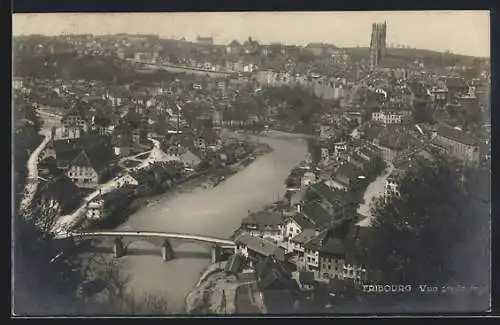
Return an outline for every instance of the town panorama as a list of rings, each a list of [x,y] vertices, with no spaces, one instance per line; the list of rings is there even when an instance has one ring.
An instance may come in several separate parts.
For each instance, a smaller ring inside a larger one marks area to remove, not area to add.
[[[359,47],[344,47],[324,42],[302,46],[278,42],[266,44],[250,37],[221,44],[201,27],[198,37],[169,39],[153,35],[112,34],[108,35],[70,34],[56,36],[26,35],[13,37],[13,192],[15,207],[13,217],[13,314],[18,316],[105,315],[364,314],[430,312],[477,312],[489,309],[490,281],[490,59],[389,44],[391,22],[381,20],[365,31],[370,42]]]

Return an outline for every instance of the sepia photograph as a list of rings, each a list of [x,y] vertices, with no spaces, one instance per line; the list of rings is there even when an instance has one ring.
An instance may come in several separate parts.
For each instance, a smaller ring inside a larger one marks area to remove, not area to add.
[[[491,116],[490,12],[486,11],[415,11],[277,12],[49,13],[12,14],[12,224],[11,313],[12,317],[69,316],[181,316],[352,315],[464,313],[483,313],[491,310]]]

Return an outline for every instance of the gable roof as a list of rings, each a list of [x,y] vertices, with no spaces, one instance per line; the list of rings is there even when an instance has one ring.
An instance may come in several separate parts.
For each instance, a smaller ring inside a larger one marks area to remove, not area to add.
[[[304,205],[302,209],[301,214],[309,220],[313,224],[320,227],[332,222],[333,218],[318,202],[309,202]]]
[[[306,285],[315,284],[314,272],[302,271],[300,273],[299,271],[299,276],[298,278],[299,282]]]
[[[309,241],[316,236],[316,231],[313,229],[303,229],[303,231],[297,235],[292,238],[291,241],[298,244],[304,244]]]
[[[87,166],[91,167],[99,173],[106,168],[114,157],[113,148],[112,150],[111,142],[105,139],[110,139],[107,137],[100,142],[88,147],[82,148],[79,153],[71,163],[71,165]]]
[[[261,212],[252,213],[246,217],[242,220],[241,224],[250,225],[257,225],[262,227],[267,226],[277,226],[283,222],[283,218],[282,214],[272,211],[259,211]]]
[[[465,132],[458,130],[455,129],[442,124],[441,123],[438,127],[437,134],[444,137],[455,141],[464,144],[472,146],[476,143],[474,138],[469,134]]]
[[[243,234],[238,237],[235,240],[236,243],[246,245],[249,249],[267,257],[268,256],[279,255],[275,257],[283,258],[280,256],[282,253],[278,248],[278,246],[272,242],[263,238],[251,236],[246,234]]]
[[[343,241],[337,238],[329,238],[319,250],[321,253],[335,255],[344,255],[345,253],[345,246]]]
[[[344,207],[350,204],[350,202],[343,191],[337,191],[333,190],[329,187],[323,182],[319,182],[309,187],[313,190],[321,197],[325,200],[330,204],[339,208]]]
[[[301,214],[300,213],[295,215],[294,215],[287,218],[287,219],[292,220],[300,226],[303,230],[306,229],[314,229],[315,227],[315,226],[310,220],[306,218]]]

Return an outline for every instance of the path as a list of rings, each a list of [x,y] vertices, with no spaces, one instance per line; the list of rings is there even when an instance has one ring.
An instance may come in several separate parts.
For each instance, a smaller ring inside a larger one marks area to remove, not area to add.
[[[387,166],[383,174],[379,176],[372,182],[368,186],[364,193],[363,197],[364,201],[359,207],[357,213],[367,217],[359,223],[362,226],[369,226],[371,223],[371,214],[370,210],[372,205],[373,200],[383,195],[385,190],[385,182],[388,176],[390,175],[394,168],[393,164],[387,161]]]

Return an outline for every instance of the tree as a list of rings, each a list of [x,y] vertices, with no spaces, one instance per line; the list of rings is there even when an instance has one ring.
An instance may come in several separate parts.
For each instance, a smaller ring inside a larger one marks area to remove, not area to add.
[[[321,160],[321,147],[317,141],[313,139],[309,139],[307,140],[308,150],[312,161],[314,165],[318,165]]]
[[[374,221],[371,234],[363,243],[366,248],[368,269],[379,275],[378,279],[387,283],[424,284],[452,284],[463,283],[484,285],[489,277],[483,272],[484,277],[474,276],[477,266],[481,265],[488,269],[488,258],[478,258],[473,255],[466,256],[462,253],[467,249],[463,243],[473,243],[477,254],[487,250],[489,246],[476,244],[484,237],[488,238],[489,234],[486,230],[489,216],[484,209],[482,215],[477,215],[477,201],[471,197],[467,191],[467,183],[463,182],[464,169],[455,167],[451,162],[438,159],[435,164],[429,165],[420,164],[409,170],[399,186],[400,196],[390,196],[386,201],[382,198],[377,201],[373,210]]]

